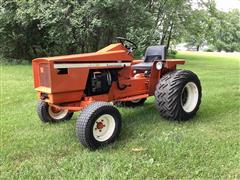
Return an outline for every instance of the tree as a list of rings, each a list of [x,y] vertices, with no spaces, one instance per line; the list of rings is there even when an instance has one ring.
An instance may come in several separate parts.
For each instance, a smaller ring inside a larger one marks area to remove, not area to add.
[[[212,19],[211,36],[210,34],[209,43],[210,43],[216,47],[217,51],[221,51],[223,50],[228,52],[239,51],[240,51],[240,11],[238,10],[232,10],[232,11],[225,13],[227,12],[217,12],[217,13]]]
[[[185,41],[189,43],[189,45],[194,46],[196,46],[196,50],[199,51],[200,47],[205,43],[207,42],[208,33],[209,31],[208,12],[202,9],[199,10],[197,9],[193,11],[191,16],[189,18],[189,25],[186,27],[186,31],[184,37]]]
[[[133,29],[139,29],[140,25],[143,30],[151,21],[148,12],[142,10],[143,5],[141,2],[116,0],[94,0],[72,1],[56,0],[58,1],[48,1],[42,0],[38,1],[34,0],[13,0],[11,1],[3,1],[1,4],[0,18],[1,26],[0,30],[1,34],[0,40],[4,43],[1,49],[1,53],[8,57],[19,58],[27,58],[29,59],[40,56],[49,56],[61,54],[70,54],[75,53],[95,51],[107,44],[111,43],[116,36],[125,36]]]
[[[134,41],[140,46],[136,54],[138,56],[143,55],[145,48],[150,45],[159,44],[165,44],[168,48],[175,44],[185,40],[199,48],[205,41],[213,45],[219,50],[233,51],[239,49],[239,11],[235,11],[228,13],[219,12],[216,8],[213,0],[205,1],[199,0],[198,4],[202,5],[201,9],[197,9],[192,6],[192,0],[141,0],[137,1],[121,0],[55,0],[0,0],[0,39],[1,43],[0,50],[0,54],[6,57],[21,59],[21,58],[30,59],[41,56],[50,56],[64,54],[71,54],[95,51],[113,42],[115,36],[124,36]]]

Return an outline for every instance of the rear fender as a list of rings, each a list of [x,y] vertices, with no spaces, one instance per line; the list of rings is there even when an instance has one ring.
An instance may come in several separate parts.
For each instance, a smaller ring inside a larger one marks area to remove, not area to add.
[[[170,71],[176,70],[176,65],[179,64],[184,64],[185,62],[185,60],[181,59],[168,59],[165,61],[155,61],[152,66],[151,70],[151,74],[149,80],[149,96],[154,95],[155,89],[158,82],[161,77],[166,73]],[[162,68],[158,70],[156,67],[159,62],[163,63],[162,64]]]
[[[164,63],[164,68],[171,69],[171,70],[175,70],[176,69],[176,65],[179,64],[185,64],[185,60],[181,59],[167,59]]]

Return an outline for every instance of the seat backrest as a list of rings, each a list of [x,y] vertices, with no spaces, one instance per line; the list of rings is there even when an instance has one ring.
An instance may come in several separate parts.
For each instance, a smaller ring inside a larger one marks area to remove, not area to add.
[[[146,51],[144,59],[144,62],[152,62],[156,60],[165,60],[166,58],[166,46],[162,45],[157,45],[159,46],[149,46]]]

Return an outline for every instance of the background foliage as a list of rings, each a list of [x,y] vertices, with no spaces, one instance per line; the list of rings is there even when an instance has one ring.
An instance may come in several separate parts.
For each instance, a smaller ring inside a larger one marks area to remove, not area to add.
[[[192,0],[92,0],[0,0],[0,54],[7,58],[26,59],[30,60],[35,57],[88,52],[95,51],[114,41],[114,37],[119,36],[126,37],[136,42],[139,46],[137,55],[140,55],[149,44],[165,44],[169,47],[180,42],[188,42],[198,48],[207,43],[212,45],[216,50],[235,51],[240,51],[240,12],[236,10],[227,13],[216,10],[214,1],[209,0],[208,2],[199,0],[197,8],[192,6]]]

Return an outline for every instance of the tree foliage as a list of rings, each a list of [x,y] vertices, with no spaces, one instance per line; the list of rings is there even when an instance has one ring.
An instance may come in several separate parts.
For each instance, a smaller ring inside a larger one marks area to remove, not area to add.
[[[192,15],[189,20],[189,24],[186,29],[184,37],[184,41],[189,42],[189,44],[194,45],[198,48],[204,44],[212,45],[219,52],[223,50],[227,52],[240,51],[240,11],[236,9],[226,12],[220,11],[216,9],[215,1],[210,1],[206,4],[202,4],[204,8],[192,10]]]
[[[137,54],[141,54],[148,45],[159,44],[165,44],[169,47],[174,44],[178,43],[184,39],[200,46],[204,41],[208,41],[218,49],[223,49],[231,51],[235,50],[239,48],[239,11],[235,11],[228,14],[217,12],[215,8],[212,14],[210,10],[196,10],[192,9],[192,0],[87,0],[0,0],[0,42],[1,40],[0,52],[3,56],[17,59],[24,58],[29,60],[35,57],[88,52],[95,51],[114,41],[114,37],[119,36],[126,37],[136,42],[139,46]]]
[[[0,32],[1,34],[0,39],[3,43],[1,47],[1,52],[8,56],[16,58],[30,58],[40,56],[47,56],[61,54],[69,54],[73,53],[95,51],[103,46],[112,42],[115,36],[125,36],[133,29],[144,33],[146,28],[150,29],[152,21],[148,12],[141,9],[145,5],[135,1],[119,0],[94,0],[70,1],[60,0],[54,1],[38,0],[10,0],[1,2],[1,12],[0,19],[1,27]]]
[[[209,42],[215,46],[217,51],[221,51],[223,50],[227,52],[240,51],[240,11],[236,10],[234,10],[227,13],[219,12],[212,18],[211,34],[209,38]]]

